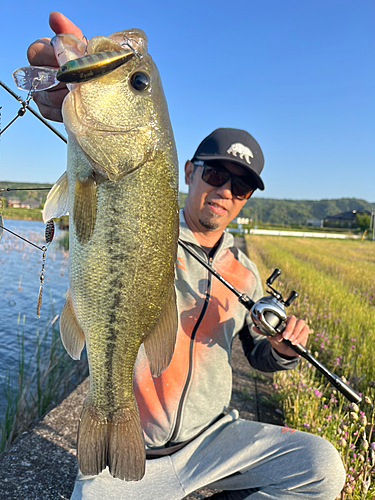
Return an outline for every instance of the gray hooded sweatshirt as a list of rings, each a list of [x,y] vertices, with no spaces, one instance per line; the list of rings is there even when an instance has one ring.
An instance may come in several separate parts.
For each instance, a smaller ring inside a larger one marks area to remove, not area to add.
[[[134,373],[134,388],[145,436],[146,446],[151,449],[171,446],[191,439],[217,419],[227,408],[231,399],[232,383],[232,371],[230,363],[232,341],[236,334],[245,329],[251,348],[245,348],[245,353],[251,365],[256,369],[269,372],[294,368],[298,362],[298,358],[287,360],[278,355],[266,338],[253,332],[250,314],[233,293],[179,245],[177,258],[175,283],[179,316],[179,326],[174,354],[169,367],[157,378],[152,378],[144,348],[140,349]],[[213,258],[209,259],[186,224],[182,211],[180,211],[180,239],[186,243],[232,285],[255,301],[263,296],[261,281],[255,264],[234,246],[233,236],[225,232]]]

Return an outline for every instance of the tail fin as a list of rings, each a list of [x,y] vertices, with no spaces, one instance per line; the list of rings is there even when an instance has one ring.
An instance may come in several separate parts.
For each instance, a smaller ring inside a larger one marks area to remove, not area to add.
[[[143,478],[145,471],[145,448],[143,434],[140,422],[138,410],[135,400],[129,402],[128,406],[115,411],[110,420],[102,417],[96,408],[88,404],[84,405],[81,416],[78,434],[77,458],[79,468],[84,475],[97,475],[108,466],[111,476],[128,481],[136,481]]]

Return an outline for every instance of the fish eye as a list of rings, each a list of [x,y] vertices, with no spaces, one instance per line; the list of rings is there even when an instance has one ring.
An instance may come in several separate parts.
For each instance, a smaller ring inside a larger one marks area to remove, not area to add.
[[[150,82],[149,77],[148,75],[142,72],[135,72],[131,77],[130,82],[133,88],[138,91],[142,91],[148,88]]]

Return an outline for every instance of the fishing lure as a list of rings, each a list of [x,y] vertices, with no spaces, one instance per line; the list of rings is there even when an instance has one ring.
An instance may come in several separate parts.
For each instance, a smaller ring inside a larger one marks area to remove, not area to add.
[[[40,313],[42,301],[42,296],[44,283],[45,269],[45,265],[46,253],[48,245],[53,241],[54,233],[55,231],[54,222],[51,218],[51,220],[47,221],[45,231],[45,238],[47,247],[43,246],[42,249],[43,253],[42,258],[42,269],[40,275],[40,283],[38,296],[37,303],[37,317],[40,318]]]
[[[124,64],[130,59],[139,53],[129,46],[131,52],[126,49],[115,51],[111,51],[88,54],[79,58],[69,61],[59,68],[53,68],[38,66],[27,66],[16,69],[12,74],[13,80],[18,88],[30,92],[38,92],[48,90],[56,86],[61,82],[66,83],[78,83],[87,81],[104,75]]]
[[[124,49],[124,50],[100,52],[86,55],[76,59],[67,62],[58,69],[56,74],[56,78],[59,82],[68,83],[78,83],[88,81],[104,75],[110,72],[124,64],[136,55],[134,51],[130,52]]]
[[[47,90],[52,88],[59,84],[59,81],[55,79],[57,70],[53,68],[37,66],[28,66],[19,68],[12,73],[13,80],[18,88],[30,92],[35,92]]]
[[[48,222],[47,220],[45,231],[45,238],[47,246],[53,241],[55,230],[54,222],[51,218]]]
[[[120,45],[124,47],[128,47],[134,54],[138,59],[142,59],[143,57],[142,53],[136,48],[132,46],[135,44],[138,45],[140,44],[134,39],[132,39],[124,35],[123,38],[122,42],[120,42]]]

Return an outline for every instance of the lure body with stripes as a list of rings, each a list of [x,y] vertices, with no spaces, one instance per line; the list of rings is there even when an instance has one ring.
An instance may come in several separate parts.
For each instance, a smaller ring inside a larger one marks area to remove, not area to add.
[[[174,267],[176,258],[178,230],[178,194],[176,150],[166,104],[157,69],[148,53],[146,36],[139,29],[116,33],[110,37],[95,37],[91,39],[85,52],[73,51],[75,58],[111,51],[125,51],[134,55],[134,51],[120,45],[125,36],[142,57],[129,57],[118,67],[86,82],[68,84],[70,91],[63,104],[63,117],[69,140],[67,172],[62,176],[51,191],[44,210],[45,221],[69,212],[69,288],[66,303],[61,314],[60,329],[63,344],[71,356],[78,359],[86,341],[90,375],[90,388],[83,407],[78,434],[78,465],[83,474],[99,474],[107,465],[112,476],[127,480],[138,480],[143,477],[145,465],[145,449],[138,411],[132,388],[133,369],[140,346],[145,349],[153,376],[158,376],[168,365],[173,353],[177,328],[177,314],[174,284]],[[64,44],[64,35],[59,35],[51,41],[60,64],[65,64],[72,53],[72,47]]]
[[[124,50],[100,52],[95,54],[90,54],[68,62],[60,67],[56,75],[56,79],[65,83],[78,83],[87,81],[109,73],[126,62],[131,58],[134,57],[134,53],[129,51],[129,50]]]

